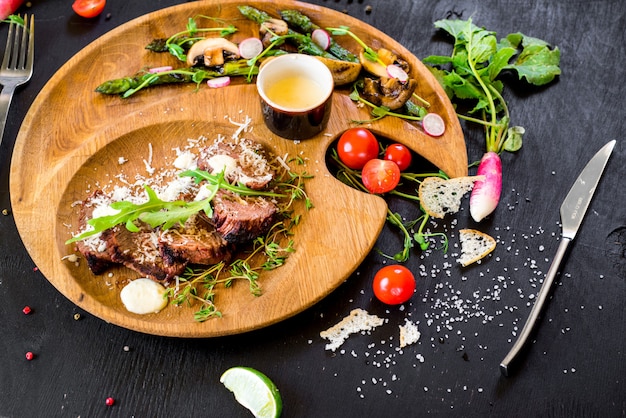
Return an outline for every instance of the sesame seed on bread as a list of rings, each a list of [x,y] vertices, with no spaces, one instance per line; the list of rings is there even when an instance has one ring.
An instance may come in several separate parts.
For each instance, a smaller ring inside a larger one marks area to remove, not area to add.
[[[418,192],[421,206],[428,215],[434,218],[444,218],[446,214],[453,214],[458,212],[460,208],[462,198],[468,192],[472,190],[475,181],[481,180],[484,176],[467,176],[448,179],[443,179],[439,177],[427,177],[421,183]]]
[[[482,232],[472,229],[463,229],[459,231],[459,237],[461,245],[461,256],[457,261],[464,267],[482,259],[494,250],[496,246],[496,242],[494,238]]]

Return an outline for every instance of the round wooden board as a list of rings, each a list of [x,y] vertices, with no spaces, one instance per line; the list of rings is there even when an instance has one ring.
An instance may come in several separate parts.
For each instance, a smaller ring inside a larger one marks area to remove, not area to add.
[[[64,295],[83,309],[108,322],[144,333],[181,337],[210,337],[244,332],[276,323],[308,308],[339,286],[360,264],[372,248],[385,222],[386,204],[382,198],[357,191],[342,184],[331,175],[325,164],[325,155],[330,144],[351,125],[350,120],[371,118],[367,109],[358,108],[342,89],[334,93],[331,119],[324,133],[305,141],[289,141],[272,134],[263,124],[255,86],[242,80],[221,89],[209,89],[203,84],[197,92],[195,85],[162,86],[141,92],[127,99],[94,93],[96,85],[106,80],[130,75],[147,66],[179,65],[171,55],[151,53],[145,47],[152,39],[166,37],[184,28],[189,17],[201,14],[228,20],[239,29],[232,38],[235,42],[258,33],[258,26],[242,17],[237,9],[241,2],[224,0],[191,2],[152,13],[129,22],[98,39],[73,57],[47,83],[35,100],[24,121],[17,139],[12,161],[10,183],[12,210],[23,242],[40,271]],[[262,297],[251,296],[246,283],[238,283],[230,289],[218,291],[215,301],[224,317],[200,323],[193,320],[194,308],[169,306],[158,314],[136,316],[125,309],[119,298],[119,288],[136,274],[124,268],[113,270],[111,275],[95,276],[89,272],[84,261],[76,265],[62,258],[73,252],[73,247],[64,244],[77,224],[77,211],[74,203],[83,199],[96,185],[114,181],[119,173],[145,172],[144,163],[151,149],[155,169],[169,161],[174,148],[183,146],[189,138],[231,135],[237,127],[228,119],[240,122],[246,117],[252,118],[250,138],[261,142],[276,154],[304,157],[307,162],[302,168],[315,176],[307,184],[307,191],[315,206],[311,211],[301,210],[303,218],[294,235],[296,251],[282,268],[261,275]],[[298,8],[322,27],[346,25],[371,46],[391,49],[411,64],[413,76],[419,81],[417,93],[431,103],[431,110],[444,118],[447,128],[443,137],[433,138],[424,134],[418,124],[386,117],[368,127],[376,133],[405,144],[451,176],[467,175],[467,157],[463,135],[452,106],[432,75],[410,52],[378,30],[344,14],[314,5],[283,0],[245,3],[277,16],[281,9]],[[359,46],[345,36],[344,45],[355,52]],[[125,157],[130,160],[121,167],[118,157]]]

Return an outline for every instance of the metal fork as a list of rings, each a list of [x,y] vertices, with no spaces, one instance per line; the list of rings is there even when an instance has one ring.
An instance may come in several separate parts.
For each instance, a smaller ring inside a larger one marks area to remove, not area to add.
[[[2,90],[0,94],[0,144],[3,136],[11,101],[16,88],[30,80],[33,72],[34,50],[34,16],[30,16],[30,23],[27,15],[24,15],[24,26],[12,22],[9,26],[6,49],[2,63],[0,67],[0,83],[2,86]]]

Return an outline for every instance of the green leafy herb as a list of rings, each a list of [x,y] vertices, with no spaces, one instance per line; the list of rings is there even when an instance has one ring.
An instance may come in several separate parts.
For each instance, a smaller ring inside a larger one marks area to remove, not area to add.
[[[136,225],[137,221],[145,222],[153,228],[160,227],[168,229],[179,223],[184,223],[191,215],[200,211],[205,211],[210,217],[212,213],[212,208],[210,203],[220,184],[212,187],[212,192],[210,196],[204,199],[192,202],[180,201],[169,202],[161,200],[149,186],[144,187],[148,200],[140,205],[129,201],[120,201],[111,203],[110,207],[119,212],[116,214],[93,218],[87,221],[92,228],[66,241],[67,244],[82,240],[123,223],[130,232],[137,232],[140,228]]]
[[[522,146],[523,127],[513,127],[509,129],[510,117],[506,101],[502,95],[504,84],[498,77],[505,71],[509,70],[517,73],[519,77],[534,85],[540,86],[552,82],[561,72],[559,67],[560,53],[558,47],[551,48],[545,41],[518,33],[510,34],[500,41],[496,38],[496,33],[477,26],[470,20],[438,20],[434,26],[448,32],[455,39],[451,56],[438,56],[434,55],[424,58],[423,62],[432,66],[433,72],[452,100],[469,100],[474,102],[474,107],[465,115],[458,114],[460,118],[483,125],[486,133],[486,149],[500,154],[503,150],[516,151]]]

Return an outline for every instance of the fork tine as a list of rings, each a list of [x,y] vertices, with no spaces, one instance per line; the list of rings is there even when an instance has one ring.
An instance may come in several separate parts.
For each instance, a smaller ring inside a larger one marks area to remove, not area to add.
[[[16,69],[21,69],[25,68],[26,59],[28,51],[27,46],[28,48],[28,40],[29,36],[28,31],[29,31],[28,26],[28,16],[29,15],[25,14],[24,19],[24,25],[21,29],[21,47],[18,54],[16,54],[16,58],[18,62],[16,64]]]
[[[23,28],[19,25],[15,24],[15,29],[14,33],[12,51],[9,69],[13,69],[17,68],[18,63],[20,54],[20,41],[22,37],[23,33]]]
[[[10,23],[8,31],[7,40],[4,57],[2,63],[2,68],[8,68],[12,50],[13,44],[13,34],[15,30],[16,24],[14,23]]]
[[[35,38],[34,29],[34,15],[31,15],[31,18],[29,28],[29,33],[28,54],[26,64],[26,69],[29,69],[32,74],[33,69],[34,57],[34,36]]]

